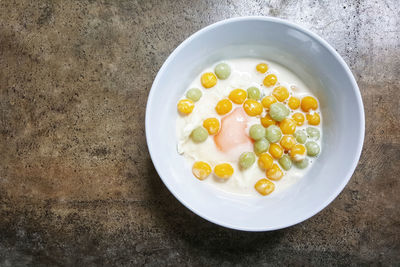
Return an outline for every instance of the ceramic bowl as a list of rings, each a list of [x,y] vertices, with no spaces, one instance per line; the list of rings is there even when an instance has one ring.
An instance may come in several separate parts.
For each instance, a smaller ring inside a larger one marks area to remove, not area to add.
[[[198,215],[214,223],[230,228],[249,231],[264,231],[280,229],[302,222],[319,212],[335,199],[349,181],[357,165],[362,149],[365,128],[363,104],[357,84],[350,70],[342,58],[328,43],[312,32],[285,20],[267,17],[242,17],[221,21],[206,27],[192,35],[179,45],[167,59],[156,76],[149,95],[146,110],[146,135],[148,147],[154,165],[163,182],[174,196],[184,205]],[[232,195],[219,190],[194,178],[191,172],[191,167],[182,155],[177,154],[176,122],[177,114],[176,104],[194,78],[203,68],[218,61],[239,57],[254,57],[275,61],[285,66],[302,78],[319,100],[323,119],[322,152],[305,177],[284,192],[266,197],[249,197]]]

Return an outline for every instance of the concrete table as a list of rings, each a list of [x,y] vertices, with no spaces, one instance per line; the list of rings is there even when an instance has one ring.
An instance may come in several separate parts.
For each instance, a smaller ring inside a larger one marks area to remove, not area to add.
[[[117,1],[48,1],[2,0],[0,4],[0,266],[30,266],[159,265],[266,265],[271,264],[318,265],[399,264],[400,260],[400,106],[400,25],[398,0],[361,1]],[[309,220],[293,227],[274,232],[248,233],[226,229],[205,221],[182,206],[169,192],[158,177],[147,151],[144,129],[145,107],[148,93],[158,69],[174,48],[190,35],[205,26],[223,19],[247,15],[269,15],[287,19],[310,29],[325,38],[345,59],[357,79],[364,101],[366,116],[366,133],[364,149],[357,169],[347,187],[329,207]]]

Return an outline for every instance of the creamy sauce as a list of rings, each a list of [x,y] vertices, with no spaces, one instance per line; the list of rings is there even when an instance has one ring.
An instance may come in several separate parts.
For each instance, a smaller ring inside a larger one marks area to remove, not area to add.
[[[241,58],[223,61],[231,67],[231,74],[227,80],[219,80],[215,86],[209,89],[202,87],[200,80],[201,75],[206,72],[213,72],[215,67],[219,62],[205,69],[195,78],[188,88],[199,88],[203,94],[200,100],[195,103],[195,107],[192,113],[186,116],[178,116],[176,123],[177,141],[177,147],[178,153],[183,155],[188,161],[191,167],[195,161],[204,161],[208,163],[213,167],[218,164],[223,163],[230,163],[234,169],[234,175],[225,181],[212,174],[203,181],[224,191],[236,194],[253,196],[260,196],[258,192],[254,189],[254,184],[260,179],[266,177],[265,172],[258,167],[257,160],[248,170],[241,170],[238,165],[238,160],[241,153],[254,151],[252,145],[245,144],[235,148],[227,153],[220,151],[215,145],[213,136],[209,136],[205,142],[201,143],[195,143],[190,139],[190,135],[193,129],[202,125],[203,120],[212,117],[218,118],[220,120],[223,116],[218,115],[214,109],[218,101],[227,97],[232,90],[239,88],[246,89],[252,86],[259,88],[263,96],[270,95],[274,87],[281,85],[285,86],[293,95],[300,98],[307,95],[313,95],[308,87],[293,73],[283,66],[273,62],[252,58]],[[315,158],[309,158],[309,166],[305,169],[299,169],[294,166],[288,171],[284,171],[284,175],[281,180],[275,182],[275,191],[271,194],[276,194],[294,184],[306,174]],[[277,74],[278,79],[278,83],[273,87],[266,88],[262,83],[265,76],[271,73]],[[260,124],[260,117],[265,116],[266,112],[264,109],[262,116],[252,117],[248,116],[248,124],[246,133],[252,124]],[[256,71],[256,65],[262,62],[266,62],[269,67],[268,73],[262,74]],[[312,126],[320,130],[321,136],[318,141],[314,140],[321,146],[320,141],[322,138],[322,130],[320,126]],[[297,126],[296,131],[307,128],[309,126],[306,122],[304,126]],[[243,105],[233,104],[233,110]],[[294,112],[301,112],[300,108]]]

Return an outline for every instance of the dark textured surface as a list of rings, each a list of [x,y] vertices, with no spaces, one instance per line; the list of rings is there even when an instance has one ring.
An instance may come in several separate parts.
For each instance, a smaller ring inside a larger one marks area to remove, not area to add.
[[[400,23],[398,1],[270,1],[113,1],[12,1],[2,0],[0,7],[0,266],[49,265],[53,266],[134,265],[257,265],[282,264],[349,265],[370,264],[396,265],[400,263],[400,123]],[[260,233],[238,232],[213,225],[188,211],[165,188],[154,169],[147,150],[144,129],[145,104],[151,84],[159,68],[171,51],[192,33],[213,22],[242,15],[270,15],[288,19],[313,30],[327,40],[346,60],[358,81],[365,105],[366,132],[364,149],[356,171],[347,187],[329,207],[309,220],[293,227],[274,232]]]

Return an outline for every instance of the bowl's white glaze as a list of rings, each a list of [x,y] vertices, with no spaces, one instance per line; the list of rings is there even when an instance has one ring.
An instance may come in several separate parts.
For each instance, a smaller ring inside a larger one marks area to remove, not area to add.
[[[155,167],[162,180],[174,196],[188,208],[200,216],[212,222],[230,228],[249,231],[262,231],[275,230],[296,224],[313,216],[329,204],[342,190],[349,180],[357,165],[362,149],[365,128],[363,104],[359,90],[353,75],[344,61],[332,47],[317,35],[294,24],[280,19],[265,17],[241,17],[222,21],[211,25],[195,33],[178,46],[165,62],[157,74],[149,95],[146,110],[146,135],[149,151]],[[184,158],[177,154],[175,124],[177,114],[176,103],[184,93],[193,77],[208,65],[224,59],[249,56],[275,61],[287,67],[301,77],[319,99],[323,118],[323,129],[322,152],[307,174],[301,181],[282,193],[265,197],[254,198],[235,196],[220,191],[194,178],[191,172],[191,168]]]

